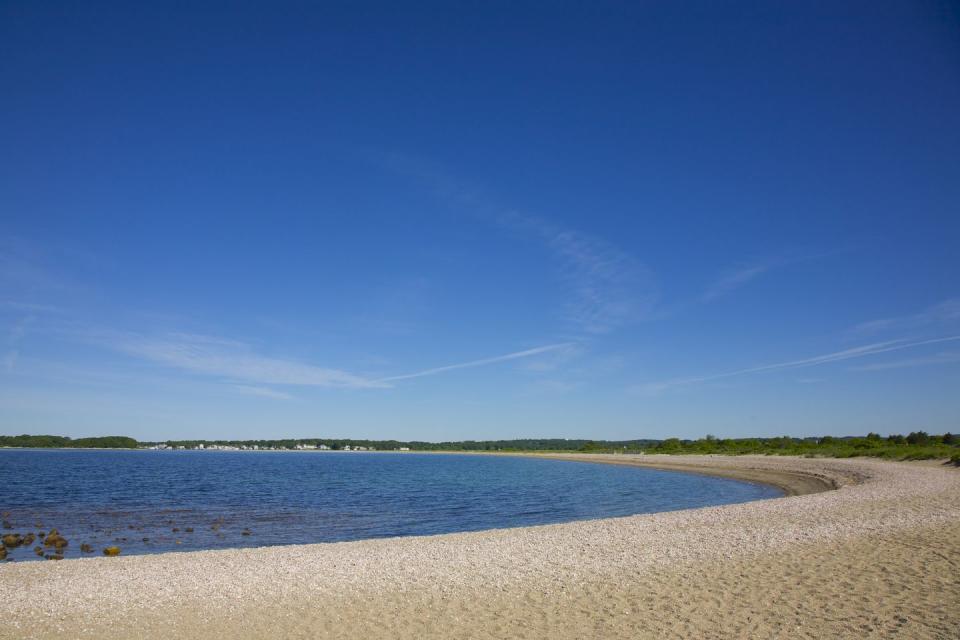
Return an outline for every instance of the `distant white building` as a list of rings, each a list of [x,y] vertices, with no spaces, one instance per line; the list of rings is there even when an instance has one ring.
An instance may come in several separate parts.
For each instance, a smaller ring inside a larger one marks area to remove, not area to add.
[[[408,447],[401,447],[397,450],[402,451],[410,451],[410,448]]]
[[[330,448],[330,447],[324,444],[320,444],[317,448],[321,450],[329,450]]]

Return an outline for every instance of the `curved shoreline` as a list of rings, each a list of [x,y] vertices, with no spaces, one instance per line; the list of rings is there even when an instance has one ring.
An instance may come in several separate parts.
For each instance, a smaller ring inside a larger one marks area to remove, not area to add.
[[[836,489],[846,484],[855,483],[855,479],[832,477],[822,473],[818,473],[746,466],[752,458],[744,456],[737,458],[747,464],[733,465],[724,465],[715,461],[717,456],[681,456],[650,454],[548,454],[525,453],[520,455],[528,457],[640,467],[733,479],[769,485],[782,490],[785,496],[798,496],[819,493]]]
[[[886,461],[760,457],[671,458],[671,465],[743,478],[742,472],[808,475],[838,484],[839,490],[713,507],[549,525],[454,534],[335,543],[10,564],[0,567],[0,590],[17,596],[0,600],[0,638],[260,638],[265,637],[340,638],[669,637],[875,637],[948,638],[960,625],[960,582],[955,578],[960,556],[960,470]],[[642,466],[655,466],[664,460],[643,461]]]

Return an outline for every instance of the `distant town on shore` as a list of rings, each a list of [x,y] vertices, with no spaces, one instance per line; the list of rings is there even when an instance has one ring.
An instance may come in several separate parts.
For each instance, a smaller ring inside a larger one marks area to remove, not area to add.
[[[323,443],[310,443],[298,442],[292,446],[273,446],[256,444],[224,444],[200,442],[194,445],[158,443],[154,444],[143,444],[137,448],[153,450],[210,450],[233,451],[255,451],[259,450],[268,451],[291,450],[319,450],[328,451],[332,450],[353,451],[377,451],[375,446],[354,445],[346,444],[342,446],[336,443],[330,445]],[[411,451],[409,446],[399,446],[392,449],[398,451]]]

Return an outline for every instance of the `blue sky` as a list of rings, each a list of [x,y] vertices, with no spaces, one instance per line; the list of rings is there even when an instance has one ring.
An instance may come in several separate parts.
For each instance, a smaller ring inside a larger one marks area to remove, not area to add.
[[[361,3],[44,3],[3,3],[0,17],[0,433],[127,434],[141,439],[292,436],[446,439],[554,436],[612,438],[843,434],[960,430],[960,14],[947,2],[781,3],[416,3],[418,7]]]

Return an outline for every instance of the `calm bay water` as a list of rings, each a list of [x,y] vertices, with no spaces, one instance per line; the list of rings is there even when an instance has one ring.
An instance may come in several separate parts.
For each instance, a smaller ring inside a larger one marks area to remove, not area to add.
[[[13,528],[2,533],[48,531],[54,527],[70,541],[65,557],[80,557],[80,543],[92,544],[98,556],[107,545],[121,546],[124,555],[172,551],[338,541],[397,536],[433,534],[552,523],[743,502],[782,495],[776,488],[732,480],[621,466],[512,457],[383,453],[0,450],[0,512]],[[31,547],[9,552],[17,560],[38,559]]]

